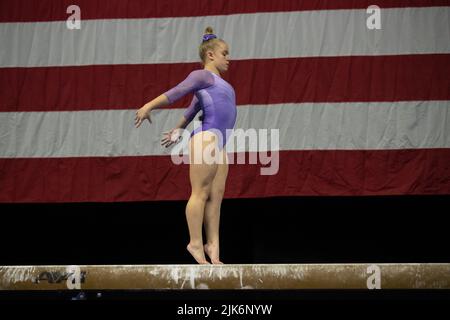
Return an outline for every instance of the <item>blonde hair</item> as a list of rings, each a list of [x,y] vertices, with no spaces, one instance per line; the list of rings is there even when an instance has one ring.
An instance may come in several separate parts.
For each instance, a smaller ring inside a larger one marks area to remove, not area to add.
[[[206,57],[206,53],[209,49],[210,50],[214,51],[220,42],[221,43],[225,43],[224,39],[214,38],[202,42],[199,47],[199,54],[202,64],[206,63],[205,62]],[[209,34],[213,34],[213,30],[212,27],[208,26],[205,30],[204,32],[204,36],[205,36]]]

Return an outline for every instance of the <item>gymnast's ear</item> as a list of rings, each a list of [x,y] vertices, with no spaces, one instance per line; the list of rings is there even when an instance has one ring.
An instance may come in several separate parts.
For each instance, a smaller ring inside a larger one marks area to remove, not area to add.
[[[209,60],[214,60],[214,51],[212,49],[208,49],[205,53],[205,57],[211,59]]]

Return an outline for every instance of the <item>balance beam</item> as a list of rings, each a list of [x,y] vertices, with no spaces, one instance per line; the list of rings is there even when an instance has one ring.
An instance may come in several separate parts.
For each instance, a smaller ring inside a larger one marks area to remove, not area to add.
[[[59,265],[37,266],[0,266],[0,290],[57,290],[86,289],[104,290],[115,289],[144,289],[148,290],[181,289],[450,289],[450,264],[436,263],[379,263],[377,264],[253,264],[197,265],[90,265],[68,266]]]

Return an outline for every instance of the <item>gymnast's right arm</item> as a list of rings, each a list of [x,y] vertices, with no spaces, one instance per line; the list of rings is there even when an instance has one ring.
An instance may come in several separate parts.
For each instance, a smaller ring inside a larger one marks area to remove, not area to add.
[[[163,106],[169,105],[170,103],[166,95],[165,94],[161,94],[161,95],[151,101],[147,103],[136,112],[135,123],[136,128],[138,128],[142,123],[146,118],[151,124],[150,112],[154,109],[157,109]]]
[[[150,114],[151,110],[156,109],[161,107],[172,103],[180,99],[187,94],[206,88],[214,84],[214,77],[209,71],[205,70],[196,70],[191,72],[185,80],[180,83],[175,87],[169,90],[155,99],[146,104],[136,112],[135,125],[138,128],[146,118],[151,124]]]

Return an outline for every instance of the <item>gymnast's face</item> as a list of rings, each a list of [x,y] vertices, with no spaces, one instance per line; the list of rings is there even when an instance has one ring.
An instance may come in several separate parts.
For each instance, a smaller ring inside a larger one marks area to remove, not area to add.
[[[220,73],[223,73],[227,71],[229,66],[229,49],[228,45],[224,42],[219,42],[215,49],[213,53],[213,59],[214,64]]]

